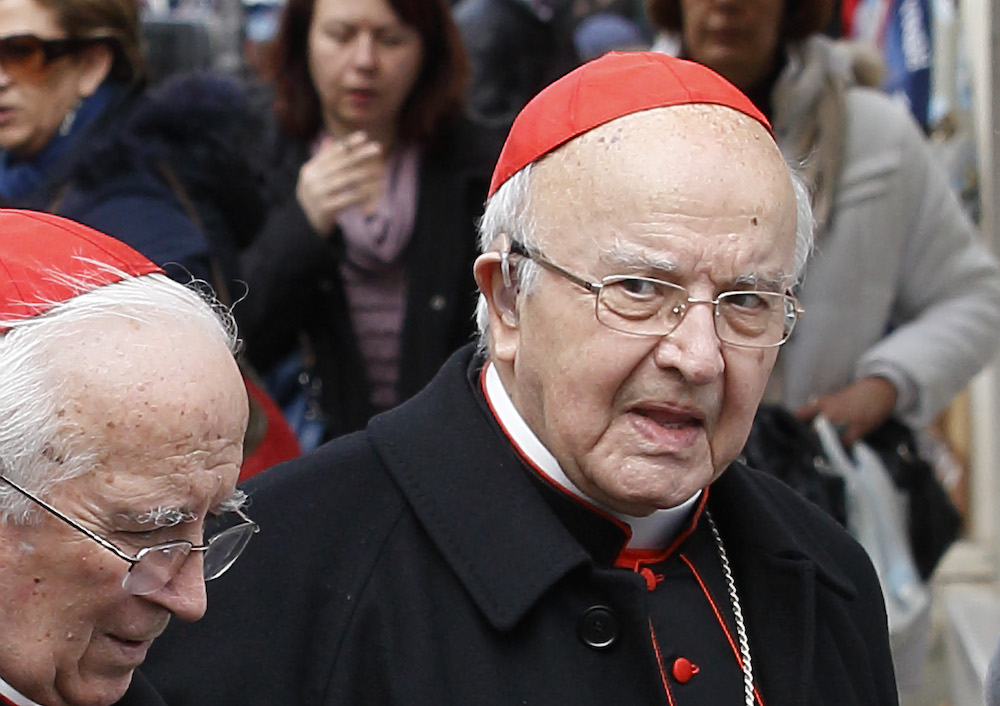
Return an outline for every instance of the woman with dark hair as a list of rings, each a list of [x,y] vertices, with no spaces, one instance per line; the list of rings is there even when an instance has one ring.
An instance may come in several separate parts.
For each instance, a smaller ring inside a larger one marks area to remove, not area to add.
[[[298,358],[307,360],[311,400],[293,399],[322,414],[322,439],[361,428],[372,414],[393,406],[422,388],[451,352],[470,338],[475,297],[471,266],[476,252],[475,226],[501,139],[462,118],[466,69],[462,46],[446,0],[288,0],[267,73],[274,83],[275,153],[265,176],[269,218],[240,260],[249,291],[236,312],[248,342],[247,351],[260,370],[273,370],[273,390],[281,401],[289,398],[277,378],[291,364],[294,394],[303,393]],[[302,429],[304,446],[315,444]]]
[[[240,130],[251,130],[237,85],[220,79],[193,79],[148,91],[137,4],[134,0],[4,0],[0,9],[0,204],[51,212],[77,220],[125,241],[184,281],[193,275],[210,280],[213,260],[232,276],[236,257],[229,241],[252,220],[256,186],[239,157]]]

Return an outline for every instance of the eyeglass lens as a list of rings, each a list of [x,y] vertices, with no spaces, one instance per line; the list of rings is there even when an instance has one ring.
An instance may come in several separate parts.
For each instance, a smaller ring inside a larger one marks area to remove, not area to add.
[[[48,64],[52,61],[73,52],[79,46],[75,41],[63,39],[45,40],[33,35],[18,35],[0,38],[0,65],[5,73],[18,80],[33,80],[39,78]]]
[[[242,524],[224,531],[216,535],[209,540],[209,549],[205,552],[203,572],[205,581],[209,581],[219,577],[230,568],[246,547],[250,538],[254,533],[255,525],[249,524]]]
[[[667,335],[679,326],[691,304],[687,290],[671,283],[645,278],[606,278],[597,298],[597,318],[604,324],[619,331],[647,335]],[[795,320],[794,304],[788,296],[776,292],[734,291],[720,294],[715,310],[715,328],[720,339],[731,344],[754,347],[766,347],[779,345],[786,339]]]
[[[122,586],[126,591],[134,595],[147,595],[161,589],[175,576],[193,550],[203,552],[203,575],[205,582],[219,577],[232,566],[245,548],[257,527],[252,523],[243,523],[220,532],[209,539],[206,548],[195,548],[189,541],[178,541],[155,546],[142,550],[137,556],[137,561],[123,579]]]

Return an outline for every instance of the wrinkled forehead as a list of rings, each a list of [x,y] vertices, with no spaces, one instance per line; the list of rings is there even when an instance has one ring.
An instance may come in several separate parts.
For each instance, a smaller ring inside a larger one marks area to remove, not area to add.
[[[533,174],[534,191],[545,190],[550,180],[557,189],[573,184],[592,189],[617,185],[632,191],[651,190],[657,194],[683,193],[688,188],[696,189],[707,183],[735,187],[748,196],[793,196],[788,168],[773,139],[758,122],[730,108],[712,105],[682,105],[648,110],[618,118],[571,140],[536,163]]]
[[[108,314],[89,321],[78,336],[67,335],[52,349],[54,383],[63,385],[63,395],[71,412],[76,411],[81,423],[97,423],[105,414],[108,418],[139,417],[138,410],[161,411],[166,426],[178,415],[215,406],[228,407],[244,393],[238,368],[221,335],[201,322],[182,323],[170,317],[133,318]],[[155,419],[145,418],[151,424],[160,424]]]
[[[538,161],[532,170],[530,201],[533,219],[541,239],[572,238],[574,233],[585,235],[600,227],[607,228],[630,220],[653,221],[666,215],[694,219],[755,219],[778,234],[789,234],[794,248],[796,207],[789,169],[770,135],[758,122],[728,107],[709,105],[686,105],[654,109],[624,116],[585,133]]]

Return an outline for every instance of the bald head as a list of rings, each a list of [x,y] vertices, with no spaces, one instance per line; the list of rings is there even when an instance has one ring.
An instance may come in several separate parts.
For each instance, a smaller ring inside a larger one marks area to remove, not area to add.
[[[129,454],[146,455],[142,462],[146,467],[168,456],[185,468],[184,449],[190,447],[208,455],[221,448],[234,456],[229,461],[239,467],[243,434],[247,425],[248,401],[240,371],[224,337],[212,322],[193,319],[185,322],[152,313],[143,318],[126,318],[111,313],[86,321],[85,330],[74,336],[72,324],[64,329],[65,335],[51,343],[52,384],[61,386],[56,416],[63,421],[59,440],[67,444],[68,453],[96,454],[107,465],[108,459]],[[134,439],[144,439],[144,444],[134,445]]]
[[[662,218],[673,215],[685,219],[695,219],[717,231],[741,232],[744,222],[752,224],[752,229],[773,228],[788,259],[783,273],[791,275],[794,269],[796,222],[796,199],[789,170],[772,138],[759,122],[728,107],[701,104],[656,108],[620,117],[582,134],[538,161],[532,171],[529,204],[536,240],[544,244],[554,237],[572,238],[573,233],[584,235],[598,227],[614,233],[622,227],[621,215],[628,212],[639,226],[654,230]]]

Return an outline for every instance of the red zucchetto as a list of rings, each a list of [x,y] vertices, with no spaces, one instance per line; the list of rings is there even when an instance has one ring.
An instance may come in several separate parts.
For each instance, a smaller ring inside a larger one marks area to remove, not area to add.
[[[648,109],[689,104],[715,104],[729,107],[757,120],[774,136],[767,119],[742,92],[721,76],[705,66],[657,52],[611,52],[572,71],[543,90],[522,109],[513,123],[495,168],[489,190],[489,197],[508,179],[522,168],[573,138],[614,119]]]
[[[113,269],[125,275],[138,276],[162,271],[160,267],[120,241],[74,221],[46,213],[14,209],[0,209],[0,320],[14,320],[34,317],[47,311],[57,304],[85,292],[121,280],[123,275],[108,270]]]

